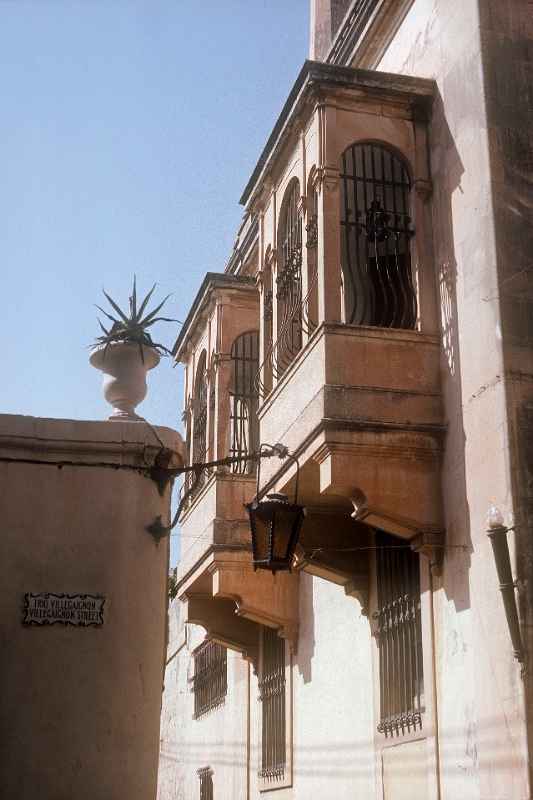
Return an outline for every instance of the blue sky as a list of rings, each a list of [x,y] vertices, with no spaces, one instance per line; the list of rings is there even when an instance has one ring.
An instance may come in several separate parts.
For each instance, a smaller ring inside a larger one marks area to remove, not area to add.
[[[0,412],[83,419],[103,419],[109,413],[100,389],[100,374],[89,365],[87,346],[98,333],[94,303],[102,303],[101,287],[126,304],[134,271],[141,291],[157,281],[160,295],[174,293],[166,308],[167,315],[183,319],[206,270],[222,271],[243,212],[237,201],[308,50],[309,0],[143,0],[5,0],[0,3],[1,98],[0,219],[0,295],[2,300],[3,376],[0,385]],[[181,373],[166,360],[150,376],[149,397],[138,410],[152,423],[179,427],[182,397]],[[161,325],[156,339],[171,345],[178,331],[174,325]]]
[[[108,412],[100,390],[100,375],[88,365],[86,347],[97,333],[95,303],[102,303],[101,286],[125,303],[134,271],[142,291],[157,280],[160,294],[174,293],[165,311],[182,320],[206,270],[222,271],[243,212],[237,201],[276,117],[308,51],[308,0],[223,0],[199,3],[188,0],[39,0],[0,2],[1,106],[2,156],[0,160],[0,277],[4,347],[0,411],[45,416],[102,419]],[[150,395],[139,410],[153,423],[178,426],[181,402],[181,378],[167,360],[151,375]],[[178,330],[170,324],[156,330],[160,342],[172,343]]]

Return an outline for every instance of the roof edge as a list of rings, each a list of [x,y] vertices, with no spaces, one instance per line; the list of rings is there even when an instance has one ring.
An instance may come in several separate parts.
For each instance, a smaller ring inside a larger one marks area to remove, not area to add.
[[[202,304],[209,292],[218,287],[222,287],[233,286],[243,288],[248,286],[255,287],[256,283],[254,278],[250,276],[241,276],[228,273],[223,273],[207,272],[204,277],[195,297],[171,352],[175,360],[178,361],[181,354],[181,350],[194,325],[196,316]]]
[[[376,92],[388,92],[392,94],[411,94],[427,101],[434,97],[435,80],[373,70],[361,69],[315,61],[306,60],[277,119],[239,201],[242,206],[247,204],[267,164],[291,117],[301,103],[303,96],[310,87],[318,83],[348,87],[365,87]]]

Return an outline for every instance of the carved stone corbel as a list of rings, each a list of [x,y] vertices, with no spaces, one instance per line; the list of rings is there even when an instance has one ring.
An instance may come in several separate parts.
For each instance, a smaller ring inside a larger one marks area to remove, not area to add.
[[[434,567],[437,574],[439,574],[442,567],[445,545],[445,531],[433,529],[421,531],[414,536],[410,541],[411,549],[429,559],[430,566]]]
[[[361,609],[361,614],[366,617],[368,617],[369,593],[368,576],[365,576],[365,581],[355,578],[349,581],[345,584],[344,589],[346,595],[355,599],[360,603]]]
[[[316,174],[317,176],[316,180],[317,186],[320,191],[323,189],[331,193],[339,191],[339,170],[337,167],[329,166],[322,166],[317,169]]]

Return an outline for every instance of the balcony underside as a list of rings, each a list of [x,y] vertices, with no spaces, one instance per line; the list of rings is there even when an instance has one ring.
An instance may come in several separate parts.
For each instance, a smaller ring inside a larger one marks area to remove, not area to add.
[[[256,628],[260,624],[277,629],[280,636],[287,639],[294,649],[296,645],[298,626],[298,591],[299,579],[297,573],[278,573],[274,575],[265,571],[254,572],[250,550],[243,548],[228,549],[221,547],[216,549],[212,548],[207,557],[178,582],[178,597],[186,603],[186,621],[204,626],[211,637],[230,648],[237,650],[253,660],[256,654],[254,649],[258,640]]]

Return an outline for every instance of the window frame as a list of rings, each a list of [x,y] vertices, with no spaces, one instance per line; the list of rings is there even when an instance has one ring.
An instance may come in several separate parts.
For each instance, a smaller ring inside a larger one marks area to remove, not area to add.
[[[257,375],[259,368],[259,357],[260,335],[259,330],[255,329],[240,333],[232,343],[230,354],[231,371],[232,371],[229,391],[230,403],[229,434],[229,456],[248,455],[259,448],[259,421],[257,413],[260,399],[257,383]],[[246,476],[254,473],[256,466],[254,462],[243,461],[232,465],[231,470],[232,474]],[[239,426],[240,433],[236,433],[236,422]],[[247,434],[246,447],[242,446]],[[241,342],[243,352],[238,352]],[[241,447],[235,447],[240,442]],[[242,408],[237,405],[240,401]],[[246,427],[247,433],[243,432]]]
[[[276,304],[276,340],[274,345],[273,362],[272,366],[275,380],[278,383],[304,346],[304,329],[302,317],[302,278],[304,235],[304,223],[301,205],[301,192],[299,179],[293,176],[286,187],[280,209],[277,227],[277,264],[274,296]]]
[[[262,743],[263,714],[259,687],[263,674],[264,642],[264,631],[269,630],[267,626],[261,626],[259,634],[259,655],[257,675],[257,704],[258,708],[257,721],[257,767],[256,771],[259,791],[263,793],[293,786],[293,695],[292,656],[288,640],[279,637],[284,647],[284,665],[285,691],[284,695],[285,709],[285,766],[283,776],[276,778],[270,778],[260,775],[263,769],[262,758]],[[277,629],[275,635],[279,635]]]
[[[192,678],[193,710],[193,719],[199,720],[225,703],[228,691],[227,648],[212,640],[204,640],[193,652],[194,670]],[[200,659],[204,659],[208,662],[205,666],[199,664]],[[200,693],[205,686],[205,696],[201,698]],[[219,687],[212,679],[219,679]],[[217,653],[221,658],[216,659]],[[200,685],[200,678],[202,678],[202,684]]]
[[[209,766],[197,769],[197,774],[200,782],[199,791],[199,800],[214,800],[213,769]]]
[[[422,730],[425,711],[425,694],[421,608],[421,579],[420,556],[410,549],[409,542],[382,531],[376,531],[375,537],[376,553],[375,563],[377,608],[374,613],[376,640],[378,645],[379,689],[379,722],[376,729],[387,738],[401,741],[406,734],[418,733]],[[391,689],[391,678],[395,684]]]
[[[408,160],[398,149],[385,141],[363,139],[351,143],[340,153],[339,176],[339,224],[341,273],[343,284],[343,317],[347,324],[395,330],[420,330],[420,301],[416,277],[416,243],[412,242],[415,232],[412,222],[414,203],[412,174]]]

